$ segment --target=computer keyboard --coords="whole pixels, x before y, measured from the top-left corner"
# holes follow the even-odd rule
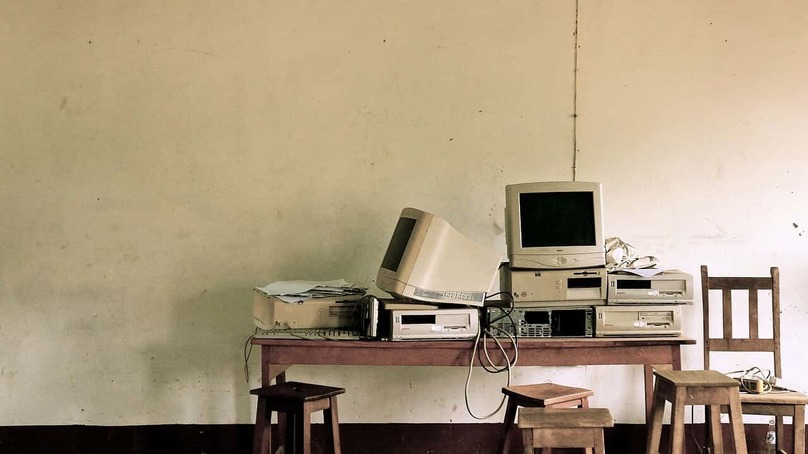
[[[356,340],[360,339],[360,333],[354,330],[331,328],[279,328],[267,329],[256,328],[254,335],[255,338],[290,339],[321,340]]]

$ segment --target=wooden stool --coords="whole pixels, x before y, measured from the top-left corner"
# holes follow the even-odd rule
[[[604,427],[613,427],[614,421],[608,409],[604,408],[526,408],[519,411],[518,427],[522,430],[525,449],[524,454],[533,454],[535,448],[583,448],[594,449],[595,454],[605,454],[604,433]]]
[[[648,454],[657,453],[660,445],[664,411],[667,400],[672,403],[671,422],[670,447],[671,454],[683,454],[684,440],[684,405],[706,405],[709,412],[713,454],[724,454],[719,414],[722,404],[728,408],[733,436],[735,452],[739,454],[747,454],[742,417],[738,382],[725,374],[711,370],[676,371],[670,370],[658,370],[653,372],[656,378],[646,452]]]
[[[326,434],[326,443],[331,448],[327,452],[340,454],[337,400],[336,396],[345,392],[345,388],[340,388],[297,382],[286,382],[251,390],[251,394],[258,396],[256,420],[253,447],[253,454],[271,454],[271,416],[273,411],[278,412],[279,422],[291,414],[291,421],[286,420],[285,454],[311,454],[311,412],[323,411]]]
[[[500,454],[509,454],[511,435],[517,429],[514,421],[518,407],[538,408],[536,407],[555,408],[576,407],[589,408],[588,398],[593,395],[593,391],[587,389],[572,387],[549,383],[522,385],[503,388],[502,392],[509,398],[504,419],[505,431],[500,447]],[[545,451],[549,453],[549,449]]]

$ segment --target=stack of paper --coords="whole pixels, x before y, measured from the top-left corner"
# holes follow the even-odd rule
[[[327,298],[350,297],[358,298],[365,294],[366,288],[356,287],[342,279],[330,281],[279,281],[271,283],[263,287],[256,287],[256,290],[263,293],[268,296],[274,296],[286,302],[293,303],[302,302],[309,299],[320,298]]]

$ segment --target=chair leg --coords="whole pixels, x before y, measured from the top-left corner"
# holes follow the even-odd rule
[[[801,454],[805,452],[805,405],[794,405],[794,414],[792,422],[793,434],[793,441],[794,453],[799,453]],[[778,444],[780,443],[778,439]]]
[[[778,416],[774,416],[775,421],[776,449],[777,450],[781,449],[785,449],[784,443],[785,437],[785,427],[784,420],[783,416],[776,415]]]
[[[509,398],[504,419],[504,426],[505,428],[503,438],[500,444],[499,454],[509,454],[510,446],[510,441],[512,433],[516,430],[516,426],[514,422],[518,405],[513,400]]]

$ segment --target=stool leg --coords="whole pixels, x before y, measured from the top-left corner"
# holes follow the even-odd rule
[[[588,398],[583,398],[580,403],[580,408],[589,408],[589,402]],[[584,450],[585,454],[593,454],[593,448],[585,448]],[[602,432],[601,435],[602,437]]]
[[[330,397],[329,408],[324,410],[324,421],[326,432],[326,452],[334,454],[341,454],[338,416],[337,397],[335,396]]]
[[[671,454],[683,454],[684,436],[684,413],[686,390],[684,387],[678,387],[675,392],[674,402],[672,402],[670,445]]]
[[[262,397],[259,396],[257,403],[256,419],[254,431],[253,444],[253,454],[270,454],[271,450],[271,412],[267,412],[266,400]]]
[[[603,429],[601,429],[596,431],[594,441],[595,446],[594,447],[594,454],[605,454],[605,446]],[[590,451],[590,449],[586,447],[586,451]]]
[[[533,441],[533,429],[523,429],[522,434],[524,450],[524,454],[534,454]]]
[[[302,423],[302,411],[298,409],[290,415],[283,412],[279,412],[279,418],[284,414],[286,418],[285,436],[284,445],[284,453],[293,454],[299,454],[301,447],[297,435],[301,431]]]
[[[286,446],[287,443],[293,443],[293,439],[292,442],[289,434],[293,432],[294,426],[293,428],[294,421],[290,421],[285,412],[279,411],[281,412],[276,412],[277,420],[278,446]],[[269,454],[275,454],[270,452]]]
[[[729,403],[730,420],[733,433],[734,446],[736,454],[746,454],[747,451],[742,414],[739,391],[734,389],[729,392]]]
[[[296,450],[289,454],[311,454],[311,414],[312,412],[309,403],[305,403],[303,409],[300,413],[295,415],[295,424],[296,428],[295,433],[295,440]]]
[[[712,448],[714,454],[723,454],[724,451],[722,431],[720,419],[720,405],[708,405],[706,408],[706,417],[709,424],[708,428],[709,444]]]
[[[658,388],[654,390],[652,408],[650,413],[650,417],[646,447],[646,454],[657,454],[659,451],[664,412],[666,400],[661,394]]]
[[[505,425],[504,436],[500,445],[500,454],[509,454],[511,436],[516,428],[514,421],[517,409],[517,405],[513,400],[509,398],[504,419],[504,427]]]

